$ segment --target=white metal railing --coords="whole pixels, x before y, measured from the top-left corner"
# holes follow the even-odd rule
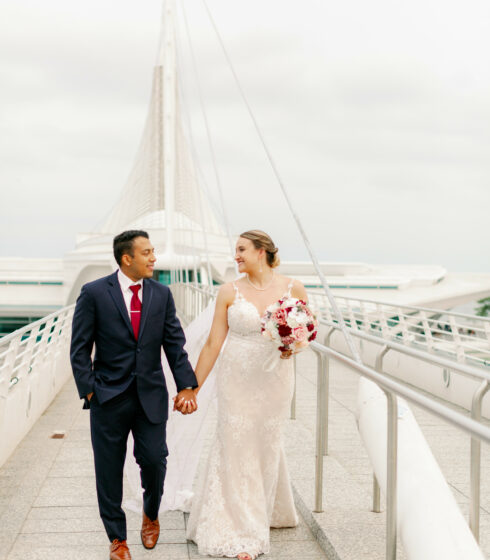
[[[50,403],[71,373],[68,351],[71,331],[71,321],[75,306],[69,306],[24,327],[0,339],[0,466],[4,462]]]
[[[207,306],[211,300],[215,299],[218,288],[200,284],[176,283],[169,286],[171,290],[176,304],[177,313],[182,321],[187,324],[200,314]]]
[[[356,338],[373,343],[380,347],[376,354],[374,369],[378,372],[383,372],[383,364],[388,353],[393,352],[407,356],[428,364],[439,366],[448,373],[453,372],[474,380],[477,384],[472,394],[470,410],[471,418],[479,422],[482,420],[482,402],[490,387],[490,368],[479,368],[472,365],[456,362],[444,357],[405,346],[397,342],[388,341],[368,333],[355,329],[352,333]],[[477,438],[472,438],[471,442],[470,463],[470,487],[471,491],[470,506],[470,526],[476,539],[479,540],[480,492],[480,466],[481,444]],[[338,325],[333,325],[328,321],[320,319],[320,323],[328,328],[324,341],[324,346],[331,347],[330,339],[333,333],[339,329]],[[379,485],[374,477],[373,490],[373,511],[379,511]],[[326,452],[328,445],[328,423],[324,429],[323,437],[325,441],[324,447]],[[327,401],[328,399],[328,381],[326,387]]]
[[[329,347],[331,334],[339,328],[329,313],[325,299],[315,292],[312,298],[317,309],[324,318],[320,322],[328,329],[323,344],[315,342],[310,346],[317,356],[317,403],[315,491],[315,512],[323,512],[323,457],[328,454],[328,410],[329,388],[329,364],[332,359],[343,364],[359,375],[376,383],[387,395],[387,493],[386,497],[387,513],[386,558],[392,560],[396,557],[397,491],[398,397],[401,397],[471,435],[470,479],[471,483],[470,514],[470,527],[477,541],[479,534],[480,487],[480,452],[481,440],[490,444],[490,428],[481,421],[481,402],[490,386],[490,370],[462,362],[457,352],[447,352],[439,357],[422,344],[408,348],[410,329],[407,329],[405,340],[393,332],[398,332],[396,328],[390,331],[394,308],[398,310],[398,323],[403,323],[401,316],[421,316],[421,312],[444,314],[446,312],[404,306],[402,311],[400,307],[368,302],[375,305],[360,325],[356,315],[354,301],[359,305],[362,301],[339,298],[342,311],[349,319],[351,334],[381,345],[374,368],[359,364],[343,354]],[[479,386],[473,397],[472,418],[465,416],[431,395],[423,394],[414,387],[383,372],[383,359],[389,351],[397,351],[428,363],[436,364],[477,380]],[[172,286],[178,309],[185,310],[185,317],[190,321],[193,317],[193,310],[198,314],[215,294],[215,290],[186,284]],[[454,323],[456,317],[464,318],[465,324],[479,328],[486,323],[468,315],[448,313],[448,321],[460,328],[462,323]],[[379,487],[376,482],[373,487],[373,511],[380,511]],[[295,418],[295,401],[293,396],[292,417]],[[362,324],[370,327],[361,329]]]
[[[472,366],[471,361],[481,366],[487,358],[474,360],[466,339],[478,339],[484,356],[488,349],[488,321],[467,315],[405,306],[398,306],[348,298],[338,298],[340,307],[353,336],[381,344],[374,368],[359,364],[343,354],[329,347],[330,336],[339,327],[329,311],[328,301],[319,294],[310,292],[309,296],[322,318],[321,323],[328,328],[325,343],[315,342],[311,347],[318,357],[318,380],[315,495],[316,511],[322,511],[323,458],[328,452],[328,364],[331,359],[341,362],[360,375],[378,384],[388,397],[387,506],[387,558],[395,558],[396,542],[397,396],[402,397],[470,434],[472,439],[470,468],[471,484],[470,518],[472,531],[478,539],[480,478],[480,441],[490,442],[490,429],[481,422],[481,402],[490,385],[490,369]],[[74,306],[70,306],[0,339],[0,466],[51,401],[70,374],[68,350]],[[383,372],[383,359],[389,351],[396,351],[427,362],[437,364],[478,380],[480,384],[473,397],[472,418],[456,412],[450,407]],[[179,316],[187,323],[202,312],[216,294],[216,287],[180,283],[171,286]],[[450,325],[446,339],[434,342],[432,327],[435,321]],[[373,504],[380,502],[375,488]],[[474,331],[463,336],[462,328]]]
[[[460,363],[464,362],[481,366],[490,366],[490,318],[480,317],[437,309],[383,303],[371,300],[342,297],[336,297],[337,304],[347,325],[354,331],[361,331],[431,353],[436,352]],[[308,290],[308,296],[319,315],[332,325],[338,324],[326,297],[322,292]]]

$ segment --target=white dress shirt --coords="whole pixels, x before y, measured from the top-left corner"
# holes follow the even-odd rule
[[[127,276],[119,269],[117,274],[122,293],[128,313],[129,317],[131,317],[130,311],[131,301],[133,294],[134,293],[130,290],[130,286],[138,285],[142,286],[138,292],[138,296],[142,304],[143,301],[143,279],[138,280],[140,281],[135,282]]]

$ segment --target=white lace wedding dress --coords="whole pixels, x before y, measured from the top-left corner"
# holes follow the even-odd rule
[[[216,372],[218,415],[216,432],[206,467],[193,499],[187,530],[187,538],[196,542],[200,554],[233,557],[242,552],[248,552],[252,557],[269,551],[269,527],[293,527],[298,523],[282,441],[282,430],[288,415],[294,382],[292,360],[277,359],[271,371],[265,365],[278,350],[262,336],[259,312],[253,304],[245,299],[234,285],[236,293],[235,300],[228,310],[229,333],[226,345],[215,368]]]

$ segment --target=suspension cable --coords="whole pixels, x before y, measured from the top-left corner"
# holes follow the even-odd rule
[[[234,253],[230,227],[225,207],[224,199],[220,177],[216,161],[216,158],[205,105],[203,99],[199,76],[192,40],[190,35],[187,17],[185,7],[185,2],[182,2],[182,10],[186,34],[190,50],[193,71],[195,75],[198,95],[200,107],[202,112],[212,160],[213,167],[215,174],[216,184],[218,189],[220,201],[222,208],[223,217],[228,238],[230,252],[230,256],[233,258]]]
[[[242,99],[251,118],[262,145],[281,190],[302,237],[313,264],[319,277],[327,297],[338,321],[341,330],[345,338],[351,353],[355,361],[362,364],[362,360],[352,337],[349,333],[342,315],[325,277],[300,220],[292,204],[286,188],[281,178],[274,160],[266,142],[239,80],[216,24],[207,4],[206,0],[202,0],[204,6],[228,64]]]
[[[196,148],[194,142],[194,135],[185,96],[185,92],[182,77],[180,72],[177,72],[177,78],[179,86],[179,91],[182,101],[182,105],[185,123],[188,130],[189,140],[192,157],[191,162],[192,172],[194,179],[195,194],[197,195],[199,212],[201,221],[201,225],[204,241],[204,246],[206,257],[206,265],[209,285],[213,286],[213,280],[206,225],[208,220],[204,212],[203,193],[198,183],[198,179],[195,166],[198,161]],[[181,51],[177,48],[177,57],[178,59]],[[177,44],[180,45],[179,36],[177,33]],[[197,272],[195,280],[197,284]]]

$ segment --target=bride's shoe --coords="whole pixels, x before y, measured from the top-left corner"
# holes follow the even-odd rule
[[[248,553],[244,552],[237,554],[237,559],[240,560],[254,560],[255,557],[253,557]]]

